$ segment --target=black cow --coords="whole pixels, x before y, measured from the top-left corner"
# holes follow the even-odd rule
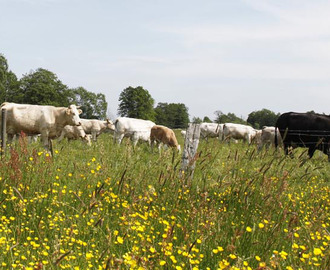
[[[292,146],[293,148],[300,147],[305,147],[309,149],[308,152],[310,158],[314,155],[315,150],[319,149],[328,156],[328,160],[330,161],[330,116],[313,113],[302,113],[288,112],[288,113],[281,114],[276,123],[276,128],[278,128],[281,135],[283,139],[283,144],[286,154],[288,154],[288,147]],[[275,148],[278,144],[276,134],[275,136]]]

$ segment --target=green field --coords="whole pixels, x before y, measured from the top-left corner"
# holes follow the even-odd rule
[[[159,153],[155,148],[153,153],[147,145],[141,143],[135,150],[125,139],[122,145],[114,145],[110,134],[102,134],[97,143],[89,147],[79,141],[54,143],[54,158],[49,157],[37,143],[28,145],[21,139],[13,148],[8,150],[0,165],[0,269],[205,269],[330,269],[330,184],[330,165],[325,155],[317,151],[312,159],[308,159],[305,149],[296,149],[293,158],[284,156],[282,151],[267,150],[257,151],[255,146],[248,146],[242,143],[234,144],[221,143],[215,139],[200,142],[194,177],[180,173],[181,157],[170,150]],[[182,147],[184,140],[178,135]]]

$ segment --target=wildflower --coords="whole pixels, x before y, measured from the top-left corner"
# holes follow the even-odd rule
[[[87,254],[86,252],[86,259],[89,260],[93,257],[93,254],[88,252]]]
[[[252,228],[248,226],[247,228],[246,226],[246,231],[248,232],[252,232]]]
[[[300,247],[295,243],[293,243],[292,246],[293,249],[298,249]]]
[[[162,260],[158,263],[162,266],[166,264],[166,261]]]
[[[320,255],[322,254],[322,250],[318,248],[314,248],[313,251],[313,253],[315,256]]]
[[[118,243],[123,244],[123,238],[119,236],[117,238]]]
[[[223,260],[219,262],[219,265],[220,269],[224,269],[228,267],[229,266],[229,262],[227,260],[223,259]]]
[[[289,253],[284,252],[286,251],[281,251],[280,254],[281,258],[286,259],[288,254]]]
[[[177,261],[175,257],[176,256],[171,255],[170,258],[171,259],[173,263],[177,263]]]
[[[264,224],[263,223],[259,223],[258,225],[260,229],[264,228]]]
[[[258,262],[259,261],[262,259],[258,256],[255,256],[255,258]]]
[[[232,254],[231,254],[228,256],[232,259],[236,259],[238,257],[236,255]]]

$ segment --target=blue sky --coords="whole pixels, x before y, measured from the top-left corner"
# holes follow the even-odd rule
[[[109,106],[109,116],[116,118],[119,94],[128,86],[142,86],[147,89],[156,102],[183,103],[189,108],[190,117],[215,117],[214,111],[220,110],[225,113],[232,112],[245,119],[250,112],[264,108],[277,112],[312,110],[330,115],[330,1],[320,0],[206,0],[202,1],[190,0],[122,0],[118,1],[106,0],[0,0],[0,52],[7,58],[10,69],[19,77],[38,68],[45,68],[55,73],[62,82],[71,88],[81,86],[89,91],[105,93]]]

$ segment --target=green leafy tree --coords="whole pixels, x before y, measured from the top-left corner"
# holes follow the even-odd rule
[[[150,93],[141,86],[134,88],[130,86],[122,91],[119,98],[119,104],[118,113],[120,116],[124,116],[128,117],[142,119],[155,121],[155,112],[153,107],[154,105],[154,100],[151,96]]]
[[[215,122],[218,123],[234,123],[243,124],[247,124],[247,122],[241,118],[237,117],[234,113],[230,113],[226,114],[222,113],[222,111],[216,111],[215,113],[216,117]]]
[[[15,101],[14,98],[17,94],[19,91],[19,81],[18,81],[16,76],[13,72],[9,70],[7,60],[1,53],[0,56],[0,104],[4,102],[5,101]]]
[[[250,124],[255,128],[260,129],[264,126],[275,126],[277,119],[278,118],[280,114],[279,113],[277,114],[267,109],[261,109],[263,110],[255,111],[252,112],[248,115],[247,122]]]
[[[203,122],[203,120],[199,117],[193,117],[192,122],[192,123],[197,124],[199,124]]]
[[[212,121],[209,117],[205,116],[204,115],[203,122],[208,123],[212,123]]]
[[[80,116],[81,118],[90,119],[105,119],[106,117],[106,113],[108,104],[107,103],[104,94],[98,93],[98,94],[91,92],[88,91],[82,87],[77,87],[79,88],[70,89],[70,99],[69,97],[70,103],[72,103],[78,105],[83,112]]]
[[[55,74],[45,69],[40,68],[35,71],[28,74],[24,75],[20,81],[20,92],[15,96],[16,102],[22,103],[42,105],[65,106],[69,106],[69,94],[68,87],[59,80]]]
[[[188,109],[184,104],[180,103],[158,103],[157,107],[155,108],[156,118],[156,123],[162,125],[166,126],[170,128],[185,128],[188,126],[189,122],[189,118]]]

